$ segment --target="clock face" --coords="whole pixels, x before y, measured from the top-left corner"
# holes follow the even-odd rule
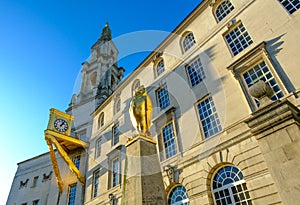
[[[54,122],[54,126],[57,131],[62,132],[66,132],[68,129],[68,125],[67,121],[66,121],[63,119],[56,119]]]

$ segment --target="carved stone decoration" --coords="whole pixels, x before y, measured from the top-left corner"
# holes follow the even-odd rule
[[[212,7],[215,5],[216,1],[214,0],[212,0],[210,4],[211,8]]]
[[[268,84],[261,80],[260,80],[257,82],[249,88],[249,91],[250,95],[257,99],[260,103],[260,107],[258,108],[261,108],[271,103],[272,103],[271,97],[272,97],[274,93],[272,89]]]
[[[174,167],[170,166],[167,166],[165,171],[166,171],[169,181],[169,184],[171,184],[175,182],[175,172]]]
[[[27,187],[27,186],[29,179],[26,179],[26,181],[24,183],[21,179],[19,189],[24,188],[22,187]]]
[[[53,171],[50,171],[50,172],[47,176],[44,172],[43,177],[42,183],[43,182],[50,180],[51,180]]]

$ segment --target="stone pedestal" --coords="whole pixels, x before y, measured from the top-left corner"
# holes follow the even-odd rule
[[[269,171],[275,182],[278,189],[278,192],[282,200],[283,204],[289,205],[294,204],[299,204],[300,198],[300,110],[287,100],[275,102],[266,106],[252,114],[252,117],[245,121],[251,129],[252,134],[255,136],[261,149],[263,155],[268,167]]]
[[[160,165],[158,158],[156,146],[156,141],[153,140],[147,137],[137,136],[126,144],[126,161],[124,177],[122,200],[122,205],[167,205],[166,196],[166,192],[164,187]]]

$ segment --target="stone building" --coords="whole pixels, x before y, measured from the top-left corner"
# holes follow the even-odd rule
[[[54,204],[53,199],[60,204],[122,204],[126,162],[126,140],[137,133],[130,123],[129,108],[130,100],[138,86],[144,85],[153,103],[152,125],[151,130],[153,139],[158,142],[157,147],[168,200],[168,204],[244,204],[249,205],[284,204],[289,205],[298,204],[300,181],[300,128],[299,94],[300,90],[300,60],[299,56],[300,30],[299,1],[283,0],[204,0],[188,15],[126,79],[122,80],[124,69],[117,66],[118,51],[111,39],[111,33],[108,25],[103,29],[101,37],[92,47],[89,61],[82,64],[82,83],[80,94],[74,96],[67,112],[75,116],[73,136],[89,143],[89,149],[78,149],[70,152],[70,156],[80,164],[79,168],[85,176],[86,182],[84,186],[79,183],[63,162],[59,162],[65,185],[64,192],[58,194],[55,180],[47,153],[20,163],[6,204]],[[152,204],[151,199],[145,199],[145,204]],[[44,194],[39,194],[42,189]]]

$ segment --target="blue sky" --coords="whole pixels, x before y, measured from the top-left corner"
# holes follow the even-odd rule
[[[136,1],[132,0],[122,1],[112,0],[108,1],[92,0],[84,1],[72,0],[46,0],[42,1],[24,0],[0,0],[0,91],[1,95],[0,108],[0,132],[2,143],[1,151],[0,190],[0,204],[5,204],[15,172],[17,168],[17,163],[48,151],[43,134],[48,122],[49,109],[53,107],[63,111],[67,108],[74,90],[74,85],[81,68],[81,63],[89,57],[91,47],[99,37],[102,29],[108,20],[114,39],[129,33],[151,30],[170,32],[199,4],[201,0],[175,1],[168,0]],[[127,74],[137,66],[145,55],[145,52],[121,59],[119,65],[124,67]],[[128,42],[128,46],[132,46],[135,42]],[[157,46],[156,42],[153,47]]]

